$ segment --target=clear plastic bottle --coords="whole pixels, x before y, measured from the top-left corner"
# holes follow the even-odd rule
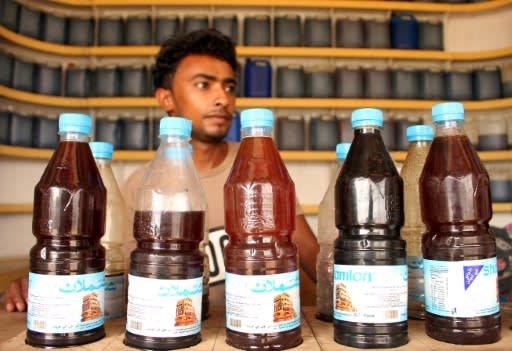
[[[267,109],[247,109],[241,113],[242,141],[224,188],[225,228],[230,240],[224,251],[226,275],[226,335],[228,344],[241,349],[260,350],[275,350],[291,348],[302,342],[300,323],[299,266],[297,248],[292,239],[292,234],[295,228],[296,202],[294,184],[289,175],[272,138],[273,118],[272,111]]]
[[[106,199],[106,190],[88,144],[90,134],[92,130],[92,121],[90,116],[76,113],[64,113],[59,116],[59,143],[34,191],[34,204],[32,229],[37,242],[30,251],[30,258],[27,321],[27,343],[34,346],[47,347],[61,347],[83,344],[97,340],[105,336],[104,323],[104,285],[105,251],[100,243],[105,227]]]
[[[128,217],[128,212],[112,169],[112,164],[113,144],[105,142],[90,142],[89,145],[94,157],[107,192],[107,201],[105,233],[101,240],[106,252],[105,279],[105,319],[115,319],[125,316],[125,259],[122,249],[123,241],[130,229],[127,219]]]
[[[422,238],[422,246],[425,286],[426,334],[435,339],[456,344],[485,344],[500,340],[501,319],[498,299],[496,245],[495,236],[489,229],[489,221],[492,216],[492,208],[489,177],[469,139],[463,130],[464,110],[462,103],[448,102],[432,106],[432,117],[435,128],[435,136],[428,154],[419,182],[422,219],[426,227],[426,231]]]
[[[160,144],[136,192],[134,224],[133,231],[138,246],[131,254],[128,293],[127,322],[124,343],[130,346],[144,349],[163,350],[188,347],[200,343],[201,312],[203,285],[204,256],[198,249],[203,238],[205,227],[206,201],[203,189],[191,156],[188,145],[191,133],[191,120],[178,117],[163,117],[160,122]]]
[[[414,125],[408,127],[406,133],[407,139],[409,143],[408,152],[401,171],[401,176],[404,182],[404,225],[401,230],[401,236],[406,241],[407,245],[408,283],[408,318],[425,319],[424,298],[423,259],[421,251],[421,237],[425,230],[425,227],[421,219],[421,211],[419,199],[419,177],[422,171],[433,137],[433,129],[431,125]]]
[[[403,224],[403,182],[385,146],[380,132],[383,125],[383,114],[379,109],[366,108],[352,111],[352,125],[354,129],[354,138],[343,167],[337,180],[335,192],[336,216],[336,225],[340,231],[334,245],[333,312],[334,340],[340,344],[361,348],[384,348],[397,347],[408,342],[407,313],[407,273],[405,241],[400,238],[400,229]]]
[[[335,174],[329,185],[319,206],[318,221],[318,233],[317,235],[320,248],[317,258],[317,263],[316,268],[317,274],[316,295],[316,318],[325,321],[331,322],[333,310],[333,267],[334,263],[333,250],[333,245],[334,241],[338,236],[338,230],[335,224],[334,215],[335,217],[335,187],[337,178],[343,166],[343,162],[345,159],[350,147],[350,143],[338,143],[336,147],[337,168]]]

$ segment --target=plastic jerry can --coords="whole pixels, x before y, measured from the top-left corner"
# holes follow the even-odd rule
[[[249,97],[271,97],[272,73],[272,69],[269,61],[260,59],[253,60],[251,59],[247,59],[244,69],[244,96]]]

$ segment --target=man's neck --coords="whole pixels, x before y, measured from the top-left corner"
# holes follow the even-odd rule
[[[209,170],[218,166],[223,162],[227,155],[228,151],[228,145],[226,142],[222,142],[214,144],[201,142],[202,141],[192,140],[193,154],[193,160],[196,168],[198,172],[203,172]]]

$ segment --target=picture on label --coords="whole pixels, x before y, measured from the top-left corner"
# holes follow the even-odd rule
[[[181,299],[176,302],[176,309],[175,326],[183,326],[192,325],[197,322],[197,318],[193,303],[191,298],[186,297],[186,298]]]
[[[337,285],[336,283],[336,309],[341,311],[352,312],[356,312],[356,310],[352,303],[350,296],[346,290],[346,286],[342,283],[338,283]]]
[[[273,322],[281,322],[294,319],[297,315],[294,308],[293,303],[288,293],[283,292],[279,294],[274,297],[274,315]]]
[[[82,301],[82,315],[81,322],[83,322],[96,319],[101,317],[102,313],[98,296],[96,293],[92,292],[83,296]]]

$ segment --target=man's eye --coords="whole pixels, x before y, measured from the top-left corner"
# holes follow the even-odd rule
[[[234,93],[236,90],[236,86],[234,85],[229,85],[224,88],[225,90],[225,92],[230,93]]]
[[[196,85],[198,88],[203,89],[207,88],[208,87],[208,83],[206,82],[198,82]]]

